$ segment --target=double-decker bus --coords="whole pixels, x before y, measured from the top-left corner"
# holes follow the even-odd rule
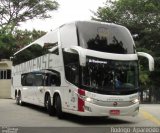
[[[48,33],[15,53],[13,58],[12,81],[12,90],[14,90],[14,94],[17,104],[29,103],[41,106],[46,107],[50,116],[55,114],[60,118],[62,118],[64,112],[82,116],[110,116],[114,115],[127,116],[135,116],[139,111],[139,90],[138,81],[139,73],[138,56],[143,56],[148,58],[150,71],[153,71],[154,67],[154,60],[149,54],[141,52],[136,52],[135,44],[131,35],[127,28],[116,24],[105,23],[93,21],[76,21],[61,26],[55,30]]]

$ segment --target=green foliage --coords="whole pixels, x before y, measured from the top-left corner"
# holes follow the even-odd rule
[[[16,27],[14,26],[18,26],[19,22],[24,22],[31,19],[36,18],[42,19],[52,17],[47,13],[50,11],[56,10],[58,8],[58,4],[56,1],[52,0],[1,0],[0,3],[0,25],[1,29],[4,28],[9,29],[11,32]]]
[[[30,43],[37,39],[45,34],[45,32],[41,31],[35,31],[37,30],[30,31],[24,30],[26,31],[19,30],[15,30],[13,34],[7,33],[9,32],[5,33],[4,30],[1,30],[0,33],[1,31],[0,38],[0,59],[9,59],[14,53]],[[28,54],[30,54],[29,52]]]
[[[149,76],[148,73],[143,71],[142,73],[142,70],[139,77],[140,79],[140,83],[144,86],[146,87],[150,82]]]
[[[151,73],[145,73],[146,69],[147,60],[141,59],[140,57],[140,61],[142,65],[141,69],[145,72],[140,72],[140,79],[141,83],[145,86],[151,84],[155,84],[159,86],[160,86],[160,80],[154,80],[154,78],[156,74],[160,69],[160,0],[112,0],[107,0],[104,6],[98,8],[97,12],[94,12],[94,16],[91,18],[98,21],[101,21],[115,23],[126,26],[131,32],[131,33],[134,37],[135,43],[136,43],[137,51],[141,51],[146,52],[154,56],[155,62],[155,72]]]
[[[4,59],[3,58],[9,59],[12,54],[15,53],[15,52],[31,42],[32,42],[43,35],[44,35],[45,32],[33,30],[34,31],[30,31],[24,30],[26,31],[17,30],[15,27],[19,25],[20,22],[24,22],[31,19],[36,18],[43,19],[51,17],[48,12],[52,11],[57,9],[59,5],[58,4],[55,0],[1,0],[0,3],[0,59]]]
[[[11,54],[13,53],[13,49],[15,46],[15,39],[12,34],[7,34],[0,30],[0,59],[9,59]]]
[[[24,30],[25,31],[19,30],[15,30],[14,35],[14,36],[16,40],[17,51],[19,49],[20,49],[25,46],[29,44],[40,37],[44,35],[46,32],[33,29],[32,31]]]

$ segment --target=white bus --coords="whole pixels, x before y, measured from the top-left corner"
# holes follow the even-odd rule
[[[138,55],[147,57],[149,61],[149,68],[152,72],[154,68],[154,61],[151,55],[141,52],[136,52],[135,44],[129,31],[125,27],[114,24],[91,21],[78,21],[66,24],[65,24],[55,30],[48,33],[32,43],[15,53],[13,60],[14,65],[12,71],[12,89],[13,89],[17,104],[22,105],[24,102],[46,107],[50,116],[55,114],[60,118],[62,118],[64,112],[82,116],[110,116],[114,115],[127,116],[135,116],[139,111],[139,95],[138,78],[139,76]]]

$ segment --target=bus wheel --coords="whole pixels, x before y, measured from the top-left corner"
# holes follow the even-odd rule
[[[18,97],[18,101],[19,105],[23,106],[24,104],[24,102],[22,100],[21,92]]]
[[[56,112],[56,113],[59,119],[62,119],[63,117],[62,107],[61,102],[60,96],[58,96],[57,95],[55,104]]]
[[[22,97],[20,92],[16,98],[16,103],[19,105],[23,106],[24,104],[23,100],[22,102]]]
[[[51,116],[53,116],[55,113],[54,107],[51,105],[51,97],[49,96],[48,95],[45,101],[45,105],[47,109],[48,114]]]
[[[17,95],[15,99],[16,99],[16,104],[19,105],[19,97]]]

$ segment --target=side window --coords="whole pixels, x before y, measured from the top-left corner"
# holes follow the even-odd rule
[[[30,74],[27,74],[26,79],[26,86],[33,86],[34,84],[35,78],[33,74],[32,73],[28,73]]]
[[[42,47],[38,44],[34,44],[30,46],[22,51],[16,55],[14,56],[13,61],[13,65],[15,65],[23,63],[32,59],[34,59],[43,55],[47,53],[43,48],[44,47]]]
[[[78,65],[75,63],[71,64],[69,64],[65,66],[66,75],[66,79],[70,82],[76,85],[78,85],[78,77],[79,79],[78,74]]]
[[[57,31],[53,31],[38,39],[36,43],[36,40],[35,43],[26,47],[25,49],[16,54],[13,58],[13,64],[14,66],[28,61],[39,57],[46,54],[52,53],[57,55],[59,54],[58,43],[58,38]]]
[[[0,79],[4,79],[4,77],[3,70],[0,70]]]
[[[26,74],[22,74],[21,77],[21,82],[22,86],[25,86],[26,84]]]
[[[22,86],[60,86],[61,84],[61,77],[59,72],[55,71],[51,71],[47,73],[40,73],[42,72],[34,73],[30,73],[22,74],[21,77],[21,82]]]
[[[45,86],[60,86],[61,84],[61,80],[60,73],[56,71],[55,73],[55,71],[51,73],[47,73],[45,76]]]
[[[22,86],[33,86],[34,84],[35,78],[33,74],[32,73],[28,73],[26,74],[22,74],[21,77],[21,82]]]
[[[74,83],[72,84],[78,85],[79,81],[79,58],[78,54],[73,53],[63,52],[64,63],[65,67],[65,71],[66,81],[67,79],[70,83]]]
[[[11,79],[11,70],[7,70],[7,79]]]
[[[35,81],[34,82],[34,86],[43,86],[44,84],[44,79],[43,81],[44,77],[43,74],[39,73],[38,75],[38,73],[34,75]]]
[[[49,53],[53,53],[54,54],[59,55],[58,42],[58,34],[56,30],[54,31],[50,34],[48,34],[48,38],[51,38],[51,40],[48,39],[47,42],[44,43],[43,49]]]
[[[3,79],[11,79],[11,70],[9,69],[5,69],[7,70],[0,70],[0,80]]]

